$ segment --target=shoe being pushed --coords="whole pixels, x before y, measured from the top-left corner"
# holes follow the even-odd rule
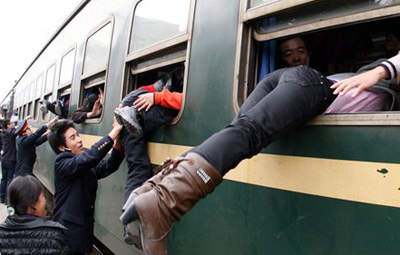
[[[40,111],[45,114],[48,113],[48,110],[46,106],[49,102],[46,100],[41,100],[40,102],[39,100],[40,107]]]
[[[119,124],[124,126],[134,137],[139,137],[137,136],[143,135],[143,129],[140,124],[139,121],[139,113],[134,107],[126,106],[122,108],[118,108],[114,110],[114,114],[116,119]]]
[[[132,224],[131,228],[126,229],[132,235],[137,237],[136,240],[140,238],[141,244],[134,243],[137,247],[142,248],[146,255],[168,255],[167,246],[168,237],[172,227],[173,223],[177,221],[201,199],[213,191],[216,186],[223,180],[218,171],[199,155],[195,153],[190,153],[184,158],[179,160],[172,168],[169,174],[167,175],[148,192],[137,195],[132,202],[138,218],[132,219],[137,224]]]

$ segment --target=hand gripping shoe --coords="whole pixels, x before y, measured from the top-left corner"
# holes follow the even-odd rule
[[[126,128],[134,137],[139,137],[137,136],[143,135],[143,130],[139,122],[138,117],[139,114],[137,110],[133,107],[129,106],[126,106],[122,108],[118,108],[114,110],[114,114],[118,123]]]

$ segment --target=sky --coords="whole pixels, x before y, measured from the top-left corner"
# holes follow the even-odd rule
[[[0,98],[0,103],[15,83],[27,68],[63,22],[83,0],[14,0],[12,1],[1,1],[0,4]]]

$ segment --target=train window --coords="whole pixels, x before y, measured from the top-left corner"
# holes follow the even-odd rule
[[[133,53],[148,47],[167,40],[187,33],[187,28],[191,1],[185,0],[173,0],[169,1],[159,0],[149,0],[147,1],[141,1],[136,7],[133,20],[132,31],[129,50],[129,53]],[[151,35],[149,37],[149,31],[151,31]],[[176,12],[179,8],[180,12]]]
[[[61,61],[60,72],[59,87],[61,87],[65,85],[68,85],[72,83],[73,74],[75,58],[75,48],[71,50],[62,57]]]
[[[62,58],[61,62],[59,87],[57,91],[57,99],[60,100],[63,107],[62,108],[61,116],[66,119],[69,115],[70,99],[73,75],[75,59],[75,53],[76,51],[74,47],[73,49],[69,50]]]
[[[122,96],[126,95],[131,91],[145,85],[150,85],[166,75],[171,74],[175,75],[179,74],[181,78],[173,82],[173,86],[170,90],[184,93],[186,83],[184,78],[185,68],[189,56],[188,49],[188,44],[191,33],[191,27],[194,9],[194,5],[193,1],[188,1],[176,0],[168,2],[157,0],[139,2],[134,10],[128,54],[126,61],[126,78]],[[183,112],[181,107],[181,111],[171,123],[176,123],[179,119]],[[178,15],[173,10],[178,8],[183,11]],[[152,32],[152,36],[148,36],[149,28]]]
[[[44,93],[45,95],[52,92],[54,86],[55,72],[55,64],[53,64],[47,69],[46,76],[46,80]]]
[[[98,95],[101,91],[105,93],[106,85],[107,71],[110,54],[113,22],[109,21],[104,26],[104,24],[88,37],[86,45],[86,49],[84,59],[84,64],[82,77],[80,98],[79,103],[79,107],[83,106],[84,101],[92,94]],[[93,120],[86,120],[86,122],[99,122],[102,115]]]
[[[46,113],[42,112],[42,120],[47,121],[49,121],[51,116],[50,117],[51,113],[49,112]],[[44,100],[49,101],[47,102],[52,102],[52,96],[53,95],[49,94],[44,96]]]
[[[61,102],[63,107],[62,108],[61,116],[66,119],[69,115],[70,101],[71,90],[71,86],[66,86],[58,90],[57,95],[57,100],[58,98]]]
[[[110,22],[103,26],[94,33],[88,37],[86,44],[86,48],[84,60],[83,71],[84,76],[92,73],[96,73],[100,70],[101,71],[106,69],[108,63],[111,45],[112,29],[112,23]]]
[[[40,107],[39,103],[41,95],[43,83],[43,74],[42,74],[37,78],[36,83],[36,85],[34,95],[34,107],[33,118],[36,122],[38,120],[39,112],[39,107]]]
[[[44,100],[47,100],[48,102],[52,102],[52,92],[54,87],[55,79],[55,70],[56,64],[52,64],[47,70],[46,75],[46,80],[44,88]],[[42,113],[42,119],[45,121],[49,121],[51,116],[50,117],[50,112],[46,112],[48,113]]]
[[[393,56],[400,48],[400,35],[397,31],[400,24],[398,1],[391,1],[384,5],[382,1],[318,1],[277,13],[268,13],[264,17],[259,12],[257,17],[246,19],[251,15],[245,15],[240,26],[241,35],[238,39],[241,44],[238,48],[239,56],[235,71],[237,77],[234,88],[236,96],[235,108],[236,112],[257,84],[266,74],[283,67],[279,45],[282,41],[292,37],[301,36],[311,53],[309,65],[327,76],[339,73],[355,73],[361,67],[378,59]],[[383,111],[377,112],[322,115],[314,119],[311,124],[326,125],[395,125],[395,111],[400,110],[392,98],[397,97],[398,92],[390,90],[388,104],[383,107]],[[397,44],[389,43],[392,36],[396,36]],[[255,15],[254,9],[249,11]],[[385,110],[392,110],[390,114]]]
[[[35,94],[35,98],[40,98],[41,96],[42,91],[43,87],[43,74],[42,74],[37,78]]]

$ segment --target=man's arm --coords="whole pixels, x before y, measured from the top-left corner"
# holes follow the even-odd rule
[[[103,158],[107,155],[108,151],[112,149],[113,143],[113,139],[108,135],[107,135],[101,139],[93,145],[92,145],[90,149],[85,150],[82,154],[78,154],[68,157],[67,156],[63,157],[64,156],[57,157],[55,164],[55,169],[56,173],[60,175],[61,178],[65,179],[69,179],[79,175],[83,172],[91,169],[97,166]]]
[[[357,87],[351,97],[356,97],[360,92],[368,88],[373,86],[381,80],[384,79],[393,79],[399,77],[400,73],[400,55],[396,55],[396,56],[384,61],[377,67],[371,70],[341,81],[331,86],[331,88],[336,90],[332,93],[334,94],[345,95],[348,91],[354,87]]]
[[[183,94],[178,92],[170,92],[169,90],[165,89],[160,92],[150,93],[139,95],[139,98],[134,102],[133,106],[139,110],[139,111],[143,110],[148,111],[154,104],[156,105],[160,105],[163,107],[176,110],[180,110],[182,102]]]

